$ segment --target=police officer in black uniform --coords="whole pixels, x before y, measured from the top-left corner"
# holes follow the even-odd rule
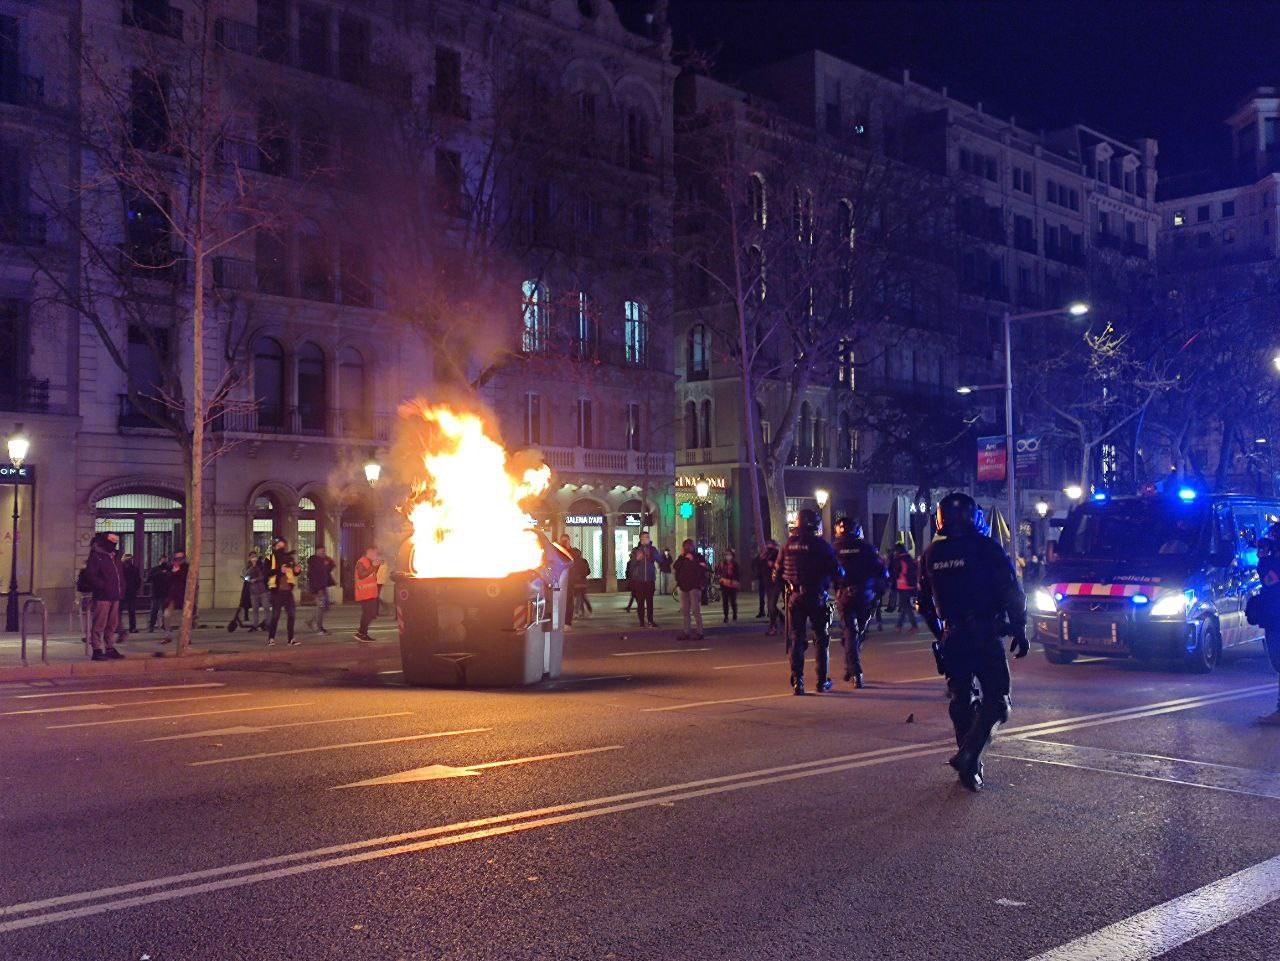
[[[835,538],[833,546],[843,573],[837,581],[836,603],[842,625],[845,666],[844,681],[853,681],[857,688],[864,688],[864,678],[860,655],[868,624],[889,581],[889,573],[884,559],[878,550],[864,539],[862,526],[843,517],[836,520],[833,527]]]
[[[1008,721],[1010,709],[1010,674],[1001,639],[1004,634],[1013,637],[1010,649],[1019,659],[1028,653],[1025,598],[1017,582],[1012,562],[998,544],[978,531],[978,508],[973,498],[959,491],[942,498],[936,511],[940,535],[925,552],[920,569],[919,609],[938,641],[939,669],[947,678],[950,714],[959,750],[949,761],[966,787],[976,792],[982,788],[982,753],[996,725]]]
[[[834,549],[827,541],[818,536],[819,521],[815,511],[806,507],[798,512],[797,525],[780,552],[775,575],[789,586],[791,592],[787,601],[791,632],[790,640],[791,686],[796,696],[805,694],[803,675],[805,654],[808,645],[807,626],[812,624],[815,637],[818,691],[829,691],[833,685],[829,678],[828,589],[832,582],[842,574]]]

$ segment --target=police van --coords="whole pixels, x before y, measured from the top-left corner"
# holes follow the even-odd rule
[[[1049,662],[1068,665],[1080,655],[1175,659],[1196,673],[1208,673],[1221,661],[1224,650],[1261,639],[1261,630],[1247,625],[1244,611],[1249,596],[1260,589],[1257,573],[1256,539],[1280,516],[1280,500],[1228,494],[1204,494],[1187,487],[1166,494],[1149,491],[1139,496],[1111,497],[1101,492],[1072,510],[1066,518],[1042,586],[1028,592],[1028,613]]]

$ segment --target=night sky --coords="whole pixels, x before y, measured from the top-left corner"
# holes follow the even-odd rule
[[[1159,170],[1167,174],[1203,169],[1227,148],[1222,121],[1251,87],[1280,83],[1280,3],[1250,2],[1118,0],[946,2],[851,0],[669,0],[677,50],[690,47],[714,53],[717,75],[729,79],[746,68],[814,47],[891,76],[908,66],[913,78],[934,87],[946,84],[953,95],[970,103],[981,99],[989,112],[1016,117],[1020,125],[1035,130],[1081,121],[1120,138],[1155,136],[1160,142]]]

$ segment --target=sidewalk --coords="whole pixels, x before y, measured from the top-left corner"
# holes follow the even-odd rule
[[[0,633],[0,682],[145,674],[153,672],[270,665],[317,664],[375,660],[399,656],[398,635],[393,608],[384,602],[382,616],[371,626],[372,645],[359,645],[353,636],[359,620],[359,608],[354,605],[335,606],[326,615],[327,636],[310,631],[305,622],[315,614],[314,607],[299,607],[296,625],[299,646],[288,647],[281,623],[274,648],[266,646],[266,632],[226,631],[232,610],[201,611],[201,627],[193,631],[190,649],[180,658],[175,653],[176,642],[162,645],[162,632],[133,634],[117,646],[125,659],[94,662],[87,657],[78,621],[63,614],[50,616],[47,666],[41,663],[39,632],[27,639],[27,667],[22,667],[18,634]],[[632,632],[639,629],[637,614],[625,612],[628,593],[589,594],[593,614],[575,620],[568,636]],[[681,629],[679,605],[670,595],[655,598],[655,620],[659,629],[676,632]],[[740,627],[755,624],[756,596],[740,599]],[[703,606],[704,623],[708,629],[723,622],[719,604]],[[145,627],[146,614],[139,616],[139,625]]]

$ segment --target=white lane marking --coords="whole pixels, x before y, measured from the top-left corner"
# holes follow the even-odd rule
[[[242,725],[236,727],[192,732],[144,739],[139,743],[147,743],[198,738],[210,736],[229,736],[247,734],[255,734],[285,728],[406,716],[410,716],[413,712],[404,711],[370,715],[322,719],[255,726]],[[258,710],[256,707],[242,710]],[[278,705],[281,707],[297,705]]]
[[[70,723],[47,726],[46,730],[56,730],[115,725],[142,722],[158,721],[227,714],[274,710],[305,706],[309,706],[314,702],[294,702],[284,704],[172,714],[166,715],[109,719],[96,721]]]
[[[996,756],[1030,762],[1194,787],[1204,789],[1280,800],[1280,775],[1269,772],[1215,765],[1179,759],[1112,751],[1106,749],[1021,738],[1013,738],[992,753]]]
[[[4,712],[0,712],[0,716],[37,715],[44,714],[104,710],[114,710],[144,705],[185,702],[203,700],[246,697],[253,696],[252,692],[155,699],[117,703],[96,703]]]
[[[429,733],[355,742],[350,742],[244,755],[188,762],[188,766],[206,766],[335,750],[438,738],[457,735],[487,732],[491,728],[473,728]]]
[[[405,673],[401,668],[396,670],[383,670],[378,672],[379,675],[397,675]]]
[[[146,686],[111,689],[88,689],[47,693],[13,695],[14,699],[29,699],[108,694],[127,693],[138,691],[150,691],[226,687],[225,683],[217,682]]]
[[[1114,661],[1117,659],[1097,656],[1083,656],[1075,658],[1074,663],[1079,664],[1091,663],[1107,661]]]
[[[1280,899],[1280,856],[1260,863],[1034,957],[1031,961],[1150,961],[1200,936]]]
[[[559,679],[551,683],[548,687],[554,687],[572,684],[619,679],[625,680],[629,680],[633,677],[630,675],[604,675],[602,676],[597,676],[578,678]]]
[[[888,683],[897,684],[914,683],[934,680],[941,684],[945,684],[945,679],[935,671],[933,674],[918,677],[902,679],[893,679],[886,682]]]
[[[794,697],[791,691],[783,693],[699,701],[642,709],[642,712],[663,712],[688,709],[714,705],[748,702],[787,697]]]
[[[0,933],[211,891],[421,849],[417,846],[383,847],[443,835],[469,840],[475,837],[456,833],[572,811],[589,811],[597,806],[646,799],[624,809],[669,803],[682,798],[674,792],[688,792],[689,798],[719,793],[795,777],[834,773],[857,767],[954,751],[954,739],[948,739],[899,746],[716,777],[434,827],[184,873],[0,907],[0,917],[8,917],[174,886],[168,890],[0,923]],[[1050,725],[1088,721],[1108,715],[1095,714],[1004,729],[1007,735],[1024,733]],[[1175,702],[1178,711],[1201,707],[1203,699],[1185,698]],[[1137,705],[1110,713],[1125,716],[1155,705]],[[342,857],[329,861],[313,861],[309,859],[348,855],[352,852],[365,852],[351,857]],[[1246,690],[1250,694],[1274,689],[1272,684]],[[193,884],[213,878],[225,879],[211,883]],[[263,871],[282,865],[295,865],[289,868]]]
[[[1171,700],[1145,708],[1136,708],[1121,712],[1103,712],[1071,723],[1057,722],[1044,722],[1031,731],[1024,729],[1010,736],[1022,738],[1036,737],[1113,723],[1123,720],[1143,718],[1182,711],[1188,707],[1203,706],[1253,697],[1260,693],[1275,691],[1274,683],[1242,689],[1232,692]]]
[[[783,668],[787,667],[789,662],[785,656],[782,656],[770,661],[718,666],[713,667],[713,670],[733,670],[769,666],[767,667]],[[814,658],[808,658],[805,663],[814,663]]]
[[[687,648],[652,650],[612,653],[611,656],[616,657],[628,657],[649,655],[678,654],[712,651],[710,647],[702,647],[700,648]]]
[[[410,783],[430,780],[477,776],[484,770],[617,750],[621,749],[621,744],[602,747],[584,749],[482,763],[460,767],[439,764],[413,769],[395,774],[373,778],[334,787],[333,790],[361,787]]]

